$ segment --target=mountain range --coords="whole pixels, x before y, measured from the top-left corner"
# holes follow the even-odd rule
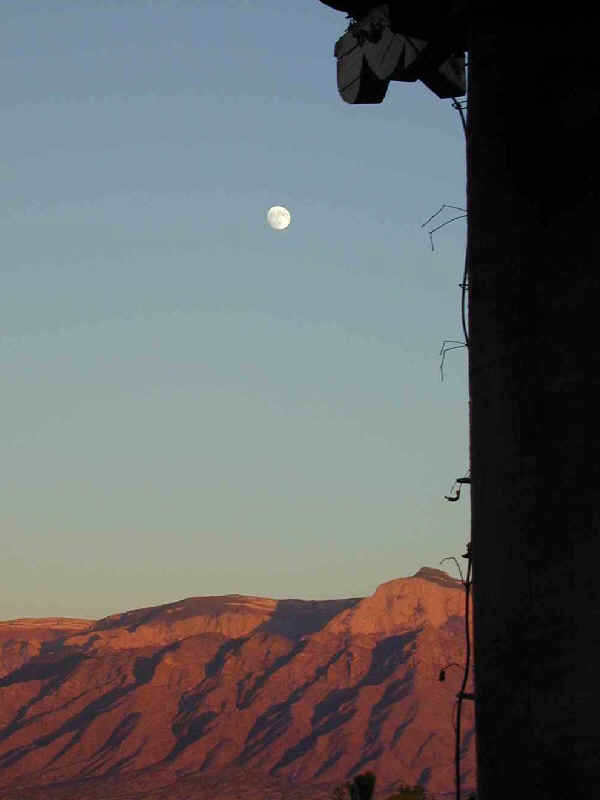
[[[423,567],[413,576],[383,583],[370,597],[315,601],[241,596],[199,597],[113,615],[97,621],[58,618],[0,621],[0,788],[2,800],[68,800],[128,798],[199,800],[290,800],[330,798],[333,787],[368,769],[377,775],[377,797],[385,798],[402,783],[419,784],[440,797],[452,791],[454,776],[454,717],[465,655],[465,592],[462,583],[440,570]],[[475,788],[473,703],[462,703],[461,770],[464,789]],[[439,681],[440,670],[450,664],[444,682]]]

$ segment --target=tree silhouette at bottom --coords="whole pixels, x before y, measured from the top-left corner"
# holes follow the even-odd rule
[[[371,771],[356,775],[347,785],[348,791],[350,796],[350,800],[371,800],[373,795],[376,781],[376,775]]]

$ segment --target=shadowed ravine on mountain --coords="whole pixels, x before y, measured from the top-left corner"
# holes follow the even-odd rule
[[[379,788],[420,780],[433,793],[452,789],[453,763],[452,711],[461,675],[452,669],[443,684],[436,679],[442,666],[464,660],[464,591],[461,583],[438,570],[423,569],[415,576],[382,584],[370,598],[326,601],[277,600],[238,596],[192,598],[153,608],[127,612],[95,622],[59,620],[22,620],[0,623],[0,669],[0,785],[8,792],[45,790],[44,798],[64,798],[67,786],[82,799],[93,785],[104,799],[117,784],[135,798],[134,787],[171,786],[195,775],[205,788],[221,775],[224,800],[240,775],[261,775],[278,786],[304,785],[317,794],[365,768],[376,770]],[[463,768],[465,784],[474,786],[472,708],[463,710]],[[187,796],[203,797],[200,783]]]

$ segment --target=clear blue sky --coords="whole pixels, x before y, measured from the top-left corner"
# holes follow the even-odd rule
[[[379,584],[463,551],[468,537],[468,497],[452,505],[442,498],[468,464],[466,351],[450,352],[441,383],[438,352],[443,338],[461,339],[459,302],[465,235],[463,221],[439,231],[434,253],[420,224],[444,203],[465,204],[464,145],[457,113],[422,85],[393,83],[382,106],[346,106],[337,95],[333,45],[345,28],[345,17],[313,0],[3,0],[0,12],[2,147],[0,151],[2,459],[0,618],[55,615],[92,617],[195,595],[232,593],[313,598],[366,595]],[[290,208],[293,223],[282,233],[267,228],[264,213],[276,203]]]

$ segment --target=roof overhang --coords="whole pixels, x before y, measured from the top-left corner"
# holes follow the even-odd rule
[[[414,0],[410,2],[405,0],[338,0],[320,0],[320,2],[338,11],[343,12],[355,20],[359,20],[381,6],[387,6],[392,27],[396,32],[428,39],[438,36],[444,32],[465,39],[466,0]]]
[[[464,54],[466,47],[465,0],[425,0],[412,7],[402,2],[374,0],[319,0],[325,4],[348,15],[350,22],[346,31],[336,43],[334,53],[337,59],[338,90],[344,101],[353,104],[382,102],[390,80],[409,81],[422,80],[438,97],[445,98],[463,96],[466,91],[465,61]]]

